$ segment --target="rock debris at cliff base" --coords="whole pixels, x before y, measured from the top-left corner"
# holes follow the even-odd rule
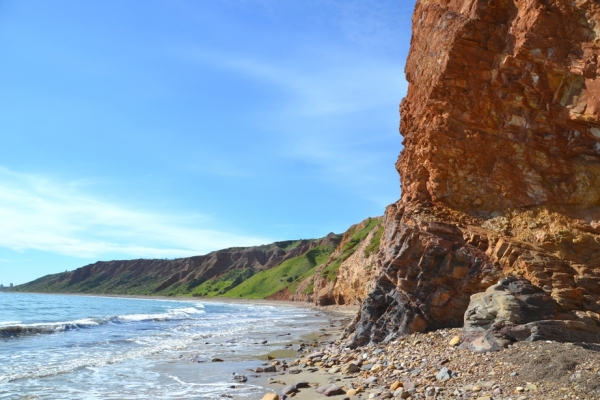
[[[302,381],[306,383],[294,397],[301,399],[317,399],[326,397],[316,392],[317,388],[333,384],[345,394],[333,398],[417,399],[422,400],[460,399],[497,400],[501,399],[524,400],[570,399],[593,400],[600,398],[600,347],[593,345],[541,341],[535,342],[518,342],[501,352],[481,353],[460,350],[456,347],[460,342],[460,329],[440,329],[436,332],[411,334],[390,343],[368,346],[353,350],[347,348],[344,341],[330,341],[319,347],[307,348],[297,360],[288,363],[289,370],[281,370],[270,377],[268,387],[282,395],[282,390]]]

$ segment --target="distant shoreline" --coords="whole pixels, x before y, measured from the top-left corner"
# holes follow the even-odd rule
[[[174,296],[133,295],[121,294],[76,293],[55,293],[35,292],[1,291],[6,293],[50,295],[82,296],[95,297],[118,298],[152,300],[198,302],[224,303],[227,304],[244,304],[267,305],[289,307],[307,308],[324,312],[328,312],[345,315],[355,315],[359,309],[359,305],[343,305],[321,306],[316,305],[310,302],[277,300],[255,299],[239,298],[241,299],[231,298],[210,297],[212,298],[200,297]]]

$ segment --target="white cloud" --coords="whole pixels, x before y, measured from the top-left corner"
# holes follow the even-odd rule
[[[32,249],[78,257],[88,258],[117,253],[130,257],[180,257],[202,254],[213,250],[234,246],[247,246],[267,243],[272,240],[256,237],[237,235],[201,227],[207,221],[199,215],[171,215],[135,209],[96,198],[85,191],[80,183],[60,182],[39,175],[19,173],[0,167],[0,246],[18,251]]]
[[[390,172],[400,149],[400,137],[397,131],[399,117],[397,107],[407,88],[402,64],[392,65],[386,60],[369,60],[351,63],[349,56],[320,49],[321,59],[318,65],[308,66],[304,64],[269,60],[256,55],[248,56],[207,51],[199,47],[177,47],[175,54],[185,60],[220,70],[225,69],[236,75],[274,87],[285,96],[282,100],[252,115],[255,124],[263,129],[266,125],[272,136],[273,153],[311,163],[319,168],[317,179],[326,179],[331,182],[349,182],[347,178],[351,177],[351,185],[361,186],[365,181],[374,180],[377,169],[375,165],[384,157],[389,158]],[[362,124],[367,126],[357,127],[355,118],[360,115],[364,117]],[[389,152],[391,146],[396,148]]]
[[[336,54],[330,49],[312,49],[312,53],[304,56],[320,59],[319,63],[289,61],[285,63],[277,62],[261,58],[256,55],[248,56],[212,51],[196,46],[178,46],[173,49],[174,54],[183,59],[220,70],[225,69],[237,74],[275,86],[291,97],[283,104],[284,110],[276,110],[278,115],[282,112],[300,117],[313,117],[346,114],[388,105],[390,100],[395,104],[406,89],[407,84],[404,77],[403,64],[393,65],[384,60],[357,61],[355,56]]]

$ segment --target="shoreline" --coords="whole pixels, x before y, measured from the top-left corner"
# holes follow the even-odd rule
[[[213,375],[222,389],[219,395],[205,399],[227,398],[253,400],[262,400],[267,393],[277,393],[280,400],[284,389],[295,391],[293,399],[304,400],[325,399],[325,395],[315,392],[318,387],[332,383],[339,388],[341,394],[331,397],[339,399],[384,399],[439,400],[446,399],[497,400],[600,399],[600,345],[578,343],[536,342],[518,342],[499,352],[477,353],[458,349],[461,328],[448,328],[425,333],[414,333],[385,344],[368,345],[354,350],[348,349],[340,338],[342,333],[354,316],[357,306],[319,307],[309,303],[245,299],[214,299],[174,297],[100,295],[101,297],[215,303],[263,305],[281,307],[297,307],[319,314],[320,320],[300,335],[286,336],[286,326],[302,326],[300,321],[291,319],[277,331],[262,335],[260,330],[255,332],[251,341],[269,340],[242,357],[229,357],[228,341],[223,343],[223,362],[211,362],[210,358],[202,363],[189,362],[195,353],[203,356],[201,348],[182,348],[179,359],[154,358],[152,369],[168,376],[179,377],[190,385],[207,385]],[[248,381],[244,383],[235,382],[231,377],[232,372],[246,376]],[[274,364],[276,372],[256,372],[256,368],[265,368]],[[292,386],[302,381],[306,382],[295,390]],[[239,336],[246,337],[248,331],[243,331]],[[98,296],[77,293],[76,296]],[[268,316],[262,323],[269,324]]]
[[[289,308],[304,309],[303,314],[313,315],[314,325],[304,325],[300,319],[292,318],[281,326],[281,331],[272,332],[269,328],[271,318],[267,317],[258,324],[265,324],[264,335],[260,329],[251,334],[247,331],[240,332],[237,337],[232,337],[234,343],[241,338],[251,338],[250,342],[258,342],[248,348],[252,350],[242,355],[237,352],[230,352],[229,341],[222,341],[223,350],[222,355],[217,352],[216,357],[222,358],[224,362],[211,362],[211,353],[203,353],[202,344],[181,349],[179,358],[148,357],[151,364],[150,371],[156,371],[161,377],[172,376],[191,385],[210,385],[211,380],[223,388],[230,387],[219,393],[246,400],[253,399],[260,400],[267,393],[277,389],[268,378],[278,379],[279,373],[256,374],[249,369],[264,367],[274,361],[291,363],[299,354],[297,348],[301,346],[308,348],[317,348],[332,340],[336,340],[356,314],[358,306],[317,306],[312,303],[255,299],[236,299],[160,296],[80,294],[12,292],[21,295],[48,295],[48,299],[41,302],[52,302],[51,296],[99,297],[103,298],[169,301],[193,303],[267,306],[279,308],[278,314],[286,314]],[[230,378],[232,373],[248,376],[247,383],[238,383]],[[305,328],[303,333],[288,335],[295,330],[292,326]],[[196,357],[202,359],[202,363],[191,361]],[[207,338],[214,347],[215,341]],[[217,399],[209,395],[206,399]],[[260,346],[262,339],[267,343]],[[257,394],[249,397],[248,392]],[[298,314],[290,310],[292,316]]]
[[[251,299],[246,298],[204,297],[170,296],[139,295],[117,294],[78,293],[62,293],[32,292],[2,291],[5,293],[19,294],[56,295],[92,297],[116,298],[150,300],[173,301],[200,302],[205,302],[231,304],[269,305],[289,307],[308,308],[321,311],[332,311],[342,313],[352,313],[356,314],[359,309],[360,305],[342,305],[320,306],[310,302],[283,300]]]

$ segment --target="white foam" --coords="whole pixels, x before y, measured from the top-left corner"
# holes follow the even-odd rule
[[[21,321],[0,321],[0,327],[6,326],[19,325],[21,324]]]
[[[163,321],[167,320],[187,318],[194,314],[203,314],[206,312],[204,310],[200,310],[196,308],[190,307],[191,308],[176,309],[172,309],[165,313],[149,314],[138,314],[120,315],[116,317],[118,321],[125,322],[146,321]]]

